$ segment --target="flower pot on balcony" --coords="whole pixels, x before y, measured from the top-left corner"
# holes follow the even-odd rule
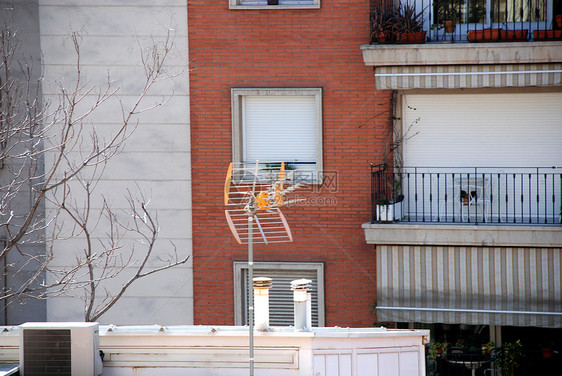
[[[387,33],[382,31],[375,34],[375,41],[376,41],[380,44],[385,44],[390,42],[390,38],[388,38]]]
[[[562,14],[559,14],[554,16],[554,24],[556,28],[561,29],[562,29]]]
[[[533,33],[534,40],[537,41],[545,41],[562,40],[562,30],[535,30]]]
[[[419,32],[415,32],[399,33],[397,36],[397,44],[420,44],[425,43],[426,33],[426,31],[421,31]]]
[[[379,221],[384,222],[390,222],[399,221],[402,217],[402,202],[396,202],[398,203],[378,204],[376,205],[377,213],[377,217]]]
[[[456,22],[454,21],[450,21],[444,21],[445,32],[448,33],[452,33],[454,32],[456,27]]]
[[[500,40],[503,42],[516,42],[527,41],[528,32],[527,28],[522,30],[501,30],[500,33]]]
[[[278,5],[278,1],[280,0],[268,0],[268,5]]]
[[[500,28],[493,28],[495,29],[472,30],[468,31],[467,38],[469,42],[497,42],[500,37]]]
[[[542,349],[541,347],[542,357],[544,359],[550,359],[554,357],[554,351],[552,348],[548,347],[543,347]]]

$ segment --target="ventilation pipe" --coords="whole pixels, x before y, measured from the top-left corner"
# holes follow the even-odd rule
[[[311,293],[309,292],[312,281],[307,279],[299,279],[291,282],[291,289],[293,290],[294,310],[294,327],[295,331],[310,331],[312,326],[311,301]]]
[[[253,279],[254,300],[255,330],[266,331],[269,327],[269,290],[272,285],[272,279],[267,277],[257,277]]]

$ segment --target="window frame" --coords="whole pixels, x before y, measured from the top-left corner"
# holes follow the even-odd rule
[[[324,264],[316,262],[254,262],[254,277],[258,273],[260,269],[273,269],[291,272],[299,270],[316,271],[317,285],[318,313],[318,327],[325,327],[325,307],[324,274]],[[244,283],[243,270],[248,270],[248,263],[245,261],[234,261],[233,265],[234,273],[234,307],[235,325],[239,326],[244,325],[244,315],[245,311],[243,305],[244,299],[242,291],[242,284]],[[290,293],[290,286],[287,286],[287,289]],[[246,285],[243,289],[247,289]]]
[[[243,141],[243,97],[248,96],[314,96],[315,101],[316,123],[316,163],[315,168],[317,177],[323,170],[323,150],[322,148],[323,142],[322,95],[322,88],[231,88],[231,95],[232,125],[232,161],[235,165],[240,164],[243,160],[243,152],[244,148]]]
[[[254,0],[265,4],[261,5],[246,5],[242,3],[245,0],[229,0],[229,9],[238,10],[253,10],[251,9],[261,10],[265,9],[270,10],[298,9],[317,9],[321,8],[321,0],[309,0],[310,4],[298,4],[305,0],[294,0],[292,4],[267,5],[267,0]],[[278,1],[283,2],[283,0]]]

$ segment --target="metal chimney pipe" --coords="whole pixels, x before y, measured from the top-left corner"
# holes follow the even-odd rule
[[[257,277],[253,279],[254,300],[255,328],[257,330],[264,331],[269,328],[269,290],[272,285],[272,279],[267,277]]]
[[[310,331],[312,327],[312,295],[310,291],[307,292],[306,311],[306,320],[307,318],[306,326],[308,329],[308,331]]]
[[[311,328],[311,293],[309,292],[312,281],[307,279],[299,279],[291,282],[291,289],[293,290],[294,310],[294,327],[295,331],[309,331]]]

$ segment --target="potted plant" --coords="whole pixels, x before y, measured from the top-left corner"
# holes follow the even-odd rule
[[[417,14],[415,7],[409,4],[401,4],[399,8],[395,13],[394,32],[396,35],[396,41],[398,44],[425,43],[426,31],[423,31],[423,10]]]
[[[528,31],[528,29],[521,29],[517,30],[500,30],[500,40],[503,42],[516,42],[527,41]]]
[[[495,42],[499,41],[501,28],[487,28],[489,29],[475,30],[470,30],[467,34],[467,38],[469,42]]]
[[[399,221],[402,217],[402,208],[404,197],[401,188],[401,174],[398,173],[393,175],[393,179],[388,184],[386,191],[388,193],[379,200],[376,206],[378,220],[382,222],[388,222]]]
[[[534,31],[533,32],[533,39],[536,41],[549,41],[562,40],[562,30],[536,30]]]
[[[392,33],[392,21],[393,15],[392,11],[386,11],[376,6],[371,13],[371,30],[370,43],[372,44],[377,43],[381,44],[393,42]]]
[[[494,341],[490,341],[487,343],[482,345],[481,347],[482,351],[482,355],[491,355],[492,353],[495,349],[495,343]]]
[[[438,29],[444,28],[446,33],[452,33],[456,30],[456,25],[461,18],[461,12],[460,10],[464,4],[464,0],[435,0],[433,1],[435,20],[437,25],[442,25],[442,27],[438,27]]]
[[[268,0],[268,5],[278,5],[278,1],[280,0]]]
[[[547,343],[542,345],[541,346],[541,350],[542,358],[545,359],[550,359],[554,357],[554,349],[552,343]]]
[[[401,201],[387,200],[381,200],[377,205],[377,216],[380,222],[388,222],[399,221],[402,217],[402,203],[403,197]]]
[[[445,343],[435,342],[437,343],[432,343],[430,347],[428,352],[430,357],[433,361],[435,361],[439,358],[443,357],[445,353],[446,355],[447,344]]]
[[[444,23],[445,32],[448,33],[452,33],[455,31],[456,25],[456,21],[452,20],[445,20]]]
[[[496,358],[496,362],[501,369],[503,376],[511,375],[512,376],[514,375],[514,369],[519,366],[523,352],[522,351],[523,347],[519,339],[514,342],[509,342],[502,345],[497,352]]]
[[[459,355],[460,354],[464,354],[465,350],[465,340],[461,338],[455,342],[454,346],[452,346],[450,350],[452,354],[457,354],[458,357]]]
[[[536,41],[553,41],[562,40],[562,15],[559,14],[554,16],[552,23],[552,30],[533,30],[533,39]]]
[[[562,14],[558,14],[554,16],[554,21],[553,23],[556,28],[561,29],[562,29]]]

